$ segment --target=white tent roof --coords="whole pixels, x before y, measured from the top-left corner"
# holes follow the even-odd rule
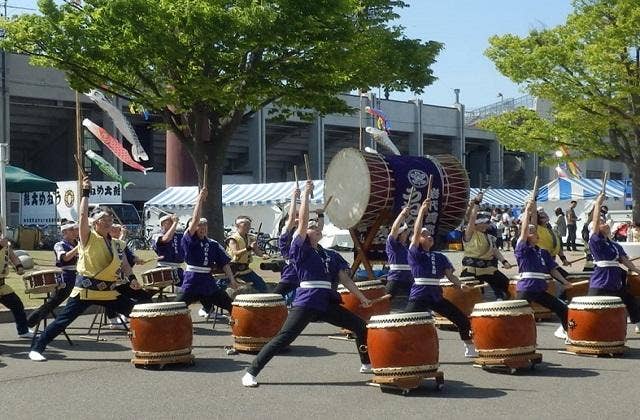
[[[557,178],[539,189],[538,197],[538,201],[579,200],[596,197],[601,192],[602,182],[600,179],[575,179]],[[617,180],[607,180],[606,196],[613,198],[623,198],[625,190],[625,181]]]
[[[226,184],[222,186],[223,206],[227,207],[236,206],[244,206],[273,205],[284,204],[290,202],[291,195],[295,182],[287,182],[260,184]],[[145,207],[156,207],[162,209],[171,209],[192,208],[198,194],[198,188],[194,186],[192,187],[169,187],[145,203]],[[311,202],[317,204],[323,203],[323,198],[324,180],[314,181],[314,197]],[[303,187],[302,181],[299,186]]]

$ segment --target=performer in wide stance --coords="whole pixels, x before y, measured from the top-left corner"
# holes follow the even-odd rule
[[[29,327],[35,327],[38,322],[44,318],[69,297],[75,285],[76,273],[76,266],[78,258],[79,245],[78,242],[79,233],[78,226],[74,221],[61,220],[61,226],[62,240],[58,242],[54,245],[55,262],[56,266],[62,270],[61,281],[62,279],[61,287],[54,291],[50,298],[46,299],[42,305],[31,313],[27,319]]]
[[[294,187],[292,194],[288,217],[286,223],[283,227],[278,240],[278,244],[281,255],[285,261],[285,265],[281,271],[280,280],[274,291],[286,298],[287,295],[296,290],[299,285],[299,280],[294,266],[289,255],[294,232],[296,227],[297,209],[297,201],[300,196],[300,188]]]
[[[122,296],[115,290],[121,271],[130,281],[131,288],[139,288],[138,283],[124,254],[125,242],[111,237],[110,233],[113,222],[113,215],[109,210],[98,209],[92,214],[93,230],[90,226],[88,211],[88,204],[91,187],[90,178],[85,176],[82,185],[82,197],[80,202],[79,223],[79,233],[80,249],[77,267],[77,276],[75,286],[66,304],[65,308],[51,324],[45,329],[32,348],[29,354],[30,360],[41,361],[47,360],[42,354],[47,345],[91,305],[100,305],[121,314],[128,316],[133,306],[133,302]]]
[[[411,272],[411,268],[408,263],[408,243],[410,231],[408,226],[405,222],[410,212],[410,207],[404,207],[392,224],[391,229],[386,241],[386,253],[389,265],[389,272],[387,276],[386,293],[392,299],[396,299],[399,295],[408,296],[410,290],[413,283],[413,278]]]
[[[258,386],[257,377],[266,364],[282,349],[294,341],[311,321],[321,320],[352,331],[356,337],[356,344],[362,364],[360,369],[361,373],[371,373],[371,367],[366,349],[366,322],[340,305],[340,295],[336,292],[338,280],[367,307],[371,303],[356,286],[348,274],[348,264],[337,253],[323,249],[318,243],[322,237],[322,233],[317,224],[309,222],[309,197],[313,188],[313,182],[307,180],[299,212],[299,224],[291,245],[290,256],[293,260],[301,283],[287,319],[278,334],[261,349],[242,379],[242,385],[249,387]]]
[[[522,220],[522,226],[515,250],[515,256],[517,261],[520,277],[516,285],[517,299],[524,299],[530,303],[535,302],[553,311],[561,321],[561,326],[555,331],[554,335],[559,338],[566,338],[567,318],[568,308],[566,303],[546,291],[548,286],[545,276],[549,274],[568,289],[572,287],[572,283],[568,282],[558,269],[558,265],[548,251],[538,246],[537,219],[536,204],[533,200],[528,202]]]
[[[588,296],[616,296],[621,298],[625,305],[631,322],[636,324],[635,332],[640,334],[640,308],[637,303],[634,296],[630,294],[626,287],[627,272],[621,268],[620,264],[635,272],[640,272],[636,266],[629,259],[623,248],[616,242],[610,239],[611,231],[609,224],[601,216],[601,207],[604,201],[605,196],[603,192],[595,199],[589,243],[589,248],[593,254],[595,267],[589,282]]]
[[[452,264],[444,254],[430,251],[434,243],[433,234],[423,227],[423,221],[431,205],[431,201],[428,197],[422,203],[414,226],[414,230],[408,253],[408,261],[414,281],[405,312],[416,312],[435,311],[452,322],[458,327],[460,338],[464,341],[465,357],[476,357],[477,353],[470,336],[470,330],[471,326],[468,318],[459,308],[443,297],[440,279],[446,276],[454,286],[463,290],[467,288],[453,273],[454,269]]]

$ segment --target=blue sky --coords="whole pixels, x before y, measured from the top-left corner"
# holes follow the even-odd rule
[[[406,27],[406,32],[409,37],[442,42],[446,45],[433,68],[438,80],[426,89],[425,93],[421,96],[425,103],[441,105],[451,105],[454,101],[453,88],[461,89],[461,100],[469,109],[499,101],[498,93],[502,93],[505,98],[517,97],[523,94],[518,87],[500,74],[491,62],[482,54],[488,46],[488,39],[491,35],[510,33],[525,35],[533,28],[553,27],[564,22],[571,9],[570,0],[404,0],[411,6],[400,11],[401,18],[397,22]],[[9,0],[8,4],[12,6],[35,8],[36,0]],[[391,97],[395,99],[410,99],[414,96],[409,93],[393,93]],[[9,9],[9,14],[21,11],[17,9]]]

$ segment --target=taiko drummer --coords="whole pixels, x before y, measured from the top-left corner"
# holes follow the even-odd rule
[[[566,338],[567,319],[568,307],[563,301],[548,293],[546,277],[549,274],[563,284],[565,288],[571,288],[572,284],[565,279],[559,270],[556,261],[547,250],[541,248],[537,245],[538,240],[535,201],[528,201],[522,221],[523,225],[515,249],[515,255],[519,270],[520,276],[516,286],[517,298],[537,303],[553,311],[561,321],[561,325],[554,334],[557,338]]]
[[[460,337],[464,343],[466,357],[476,357],[477,353],[470,337],[470,323],[468,318],[459,308],[443,297],[440,279],[446,276],[455,286],[464,290],[468,287],[460,282],[457,276],[453,274],[454,268],[446,256],[441,253],[430,251],[434,243],[433,235],[427,229],[422,227],[425,216],[431,206],[431,201],[428,197],[420,207],[414,228],[413,236],[408,250],[408,260],[414,280],[405,312],[421,312],[432,310],[437,312],[455,324],[458,328]]]
[[[408,242],[410,231],[408,226],[405,221],[409,215],[410,207],[405,207],[399,214],[392,225],[391,229],[386,241],[386,252],[389,264],[389,272],[387,278],[386,292],[392,299],[402,294],[408,294],[413,283],[413,279],[408,261]]]
[[[634,296],[630,294],[626,287],[626,279],[627,273],[620,267],[620,263],[632,271],[638,272],[638,268],[629,259],[623,248],[617,242],[610,240],[611,232],[610,226],[600,217],[601,207],[605,197],[603,192],[595,200],[589,243],[589,248],[594,258],[595,267],[590,279],[588,296],[617,296],[621,298],[627,309],[631,323],[636,323],[635,332],[640,334],[640,308],[635,300]]]
[[[340,305],[340,295],[336,292],[338,280],[362,302],[362,306],[368,306],[372,303],[362,294],[348,274],[348,264],[338,253],[323,249],[318,243],[322,237],[322,233],[317,224],[309,221],[309,197],[313,188],[313,181],[307,181],[299,211],[299,224],[292,241],[290,255],[294,262],[300,282],[292,308],[283,326],[276,336],[261,349],[242,379],[242,385],[249,387],[259,386],[256,377],[270,360],[282,349],[294,341],[311,321],[321,320],[354,332],[361,363],[360,373],[371,373],[369,357],[366,351],[366,322]]]

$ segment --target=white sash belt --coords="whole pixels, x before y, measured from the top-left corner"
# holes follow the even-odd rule
[[[185,271],[190,272],[203,273],[208,274],[212,271],[210,267],[206,267],[189,265],[187,263]]]
[[[63,266],[59,268],[64,271],[76,271],[76,266],[74,265],[70,266]]]
[[[440,286],[440,279],[428,278],[416,278],[415,277],[414,282],[416,285],[425,286]]]
[[[304,288],[314,288],[327,289],[331,289],[331,282],[325,281],[302,281],[299,287]]]
[[[159,261],[158,262],[158,266],[161,267],[176,267],[174,268],[180,267],[182,263],[160,261]]]
[[[540,279],[544,280],[548,278],[548,275],[544,273],[536,272],[523,272],[519,274],[521,280],[524,279],[532,279],[530,278],[536,279]]]
[[[407,264],[390,264],[390,271],[410,271],[411,269],[409,265]]]
[[[598,267],[619,267],[619,265],[618,261],[604,260],[600,261],[594,261],[594,264]]]

